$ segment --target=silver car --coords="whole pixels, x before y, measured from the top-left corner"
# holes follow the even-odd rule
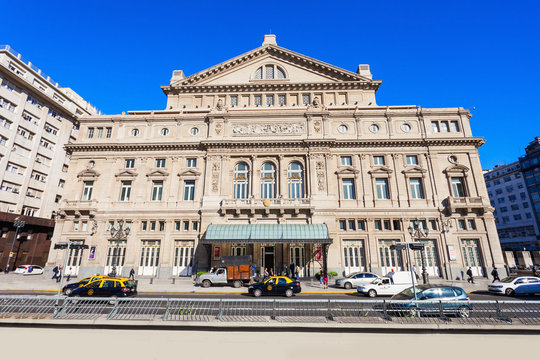
[[[354,287],[356,288],[358,285],[370,283],[376,279],[380,277],[376,274],[365,272],[361,272],[359,273],[353,273],[344,278],[338,279],[336,280],[335,285],[338,287],[342,287],[346,289],[350,289]]]

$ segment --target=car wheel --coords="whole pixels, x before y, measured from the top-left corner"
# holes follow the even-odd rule
[[[348,290],[352,288],[352,284],[349,282],[348,282],[344,284],[344,288]]]
[[[457,315],[462,318],[469,318],[470,314],[470,308],[466,306],[463,306],[459,307]]]
[[[293,295],[293,290],[291,289],[287,289],[285,292],[285,296],[288,297],[292,297]]]
[[[67,288],[69,289],[66,289],[64,293],[66,296],[70,296],[71,295],[73,290],[71,288]]]
[[[109,302],[110,305],[115,305],[115,304],[118,299],[119,298],[115,295],[114,295],[110,297]]]
[[[367,296],[373,298],[377,296],[377,292],[373,289],[370,289],[367,294]]]
[[[408,315],[413,318],[415,318],[420,317],[420,313],[417,307],[415,306],[410,306],[408,310]]]
[[[207,288],[211,286],[211,281],[209,280],[204,280],[202,283],[203,287]]]
[[[514,294],[514,290],[510,288],[509,288],[505,290],[505,295],[509,296],[513,296]]]
[[[261,297],[262,294],[262,290],[260,289],[255,289],[253,292],[254,297]]]
[[[236,280],[235,282],[234,280],[233,286],[236,288],[240,288],[242,286],[242,282],[240,280]]]

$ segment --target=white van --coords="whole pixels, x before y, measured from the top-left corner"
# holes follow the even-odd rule
[[[413,281],[410,272],[404,271],[397,272],[390,272],[384,277],[379,278],[368,284],[359,285],[357,288],[357,292],[366,296],[373,297],[380,295],[385,295],[389,296],[397,294],[413,285]]]

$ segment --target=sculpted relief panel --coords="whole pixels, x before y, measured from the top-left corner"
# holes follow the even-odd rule
[[[264,123],[256,124],[250,123],[240,124],[236,124],[232,126],[232,132],[233,136],[265,135],[294,135],[301,134],[305,133],[305,125],[299,122],[297,123]]]

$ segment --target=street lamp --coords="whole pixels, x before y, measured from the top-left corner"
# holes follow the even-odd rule
[[[130,227],[131,223],[125,222],[122,219],[118,221],[118,227],[111,226],[110,230],[111,240],[116,240],[116,247],[113,252],[113,258],[111,266],[115,267],[120,265],[118,263],[119,261],[119,249],[120,241],[125,241],[130,232]]]
[[[409,235],[410,233],[412,240],[416,239],[420,243],[417,247],[412,249],[421,250],[422,274],[423,284],[429,284],[428,275],[426,269],[424,257],[424,253],[425,245],[421,243],[421,240],[427,238],[429,233],[429,229],[424,229],[419,226],[420,222],[418,220],[414,220],[411,225],[408,229]]]
[[[25,226],[25,221],[20,219],[19,217],[15,217],[13,225],[16,227],[16,231],[12,242],[11,247],[9,254],[8,260],[6,265],[6,269],[9,269],[9,265],[13,256],[13,251],[14,245],[19,233],[20,229]]]

